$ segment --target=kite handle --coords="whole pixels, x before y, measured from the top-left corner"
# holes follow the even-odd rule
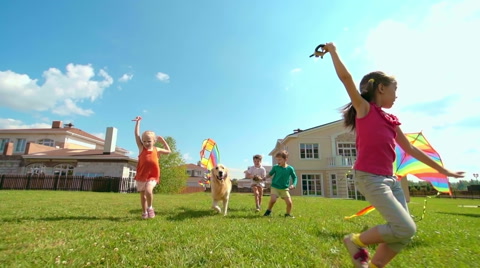
[[[323,51],[319,50],[325,46],[325,44],[320,44],[315,48],[315,52],[321,52]],[[314,57],[312,56],[319,57],[315,55],[315,53],[312,54],[308,57]],[[323,60],[323,55],[321,57]]]

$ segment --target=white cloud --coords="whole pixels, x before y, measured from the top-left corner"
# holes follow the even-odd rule
[[[65,74],[55,68],[50,68],[42,74],[45,81],[42,85],[38,85],[38,80],[30,78],[27,74],[19,74],[9,70],[5,71],[0,71],[0,102],[0,106],[6,107],[22,111],[39,111],[54,110],[61,111],[61,114],[71,114],[90,115],[92,111],[82,109],[77,106],[78,103],[87,100],[94,101],[102,95],[104,89],[108,87],[113,83],[113,79],[102,68],[97,74],[103,80],[94,80],[95,74],[93,67],[90,65],[81,65],[67,64]]]
[[[105,139],[105,133],[93,133],[91,134],[99,138],[104,139]]]
[[[170,81],[170,76],[168,74],[160,72],[159,71],[156,75],[156,78],[160,81],[165,83],[169,83]]]
[[[366,52],[374,70],[381,70],[395,75],[398,81],[397,100],[392,112],[400,118],[403,130],[409,132],[424,131],[425,135],[441,155],[448,169],[463,169],[468,172],[478,172],[480,168],[477,163],[480,158],[480,109],[476,108],[480,102],[480,91],[475,79],[478,75],[478,66],[480,55],[477,51],[480,46],[480,39],[474,34],[480,27],[480,6],[477,1],[468,0],[460,2],[442,2],[431,7],[421,19],[404,16],[404,20],[386,20],[370,31],[365,46]]]
[[[38,128],[51,128],[51,124],[42,123],[26,124],[20,120],[13,119],[7,118],[0,118],[0,129],[19,129]]]
[[[185,162],[191,162],[192,158],[193,159],[190,155],[189,153],[185,153],[184,155],[183,153],[183,158]]]
[[[290,71],[292,73],[297,73],[302,71],[302,69],[300,68],[295,68]]]
[[[123,82],[123,83],[127,82],[133,78],[133,74],[130,74],[126,73],[122,75],[118,80],[119,82]]]
[[[60,115],[79,114],[77,115],[89,116],[93,114],[93,111],[90,109],[85,110],[77,106],[75,102],[70,99],[65,99],[63,104],[52,109],[52,113]]]

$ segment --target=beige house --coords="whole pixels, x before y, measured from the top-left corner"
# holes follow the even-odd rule
[[[70,124],[63,125],[61,121],[53,121],[51,128],[25,129],[0,129],[0,174],[34,174],[57,175],[69,175],[89,177],[98,177],[103,176],[131,178],[135,177],[137,160],[129,157],[127,150],[116,146],[117,129],[112,127],[107,128],[105,140],[77,128]]]
[[[277,140],[275,147],[269,154],[272,158],[272,163],[276,163],[275,154],[282,150],[287,150],[289,154],[288,164],[295,168],[298,179],[296,189],[291,190],[291,195],[316,196],[320,196],[334,198],[352,198],[356,199],[362,196],[356,190],[351,172],[352,167],[357,155],[355,144],[355,135],[343,126],[343,119],[304,130],[298,129],[284,138]]]

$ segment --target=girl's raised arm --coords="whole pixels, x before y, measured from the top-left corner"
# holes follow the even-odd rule
[[[356,111],[358,117],[360,118],[365,116],[368,112],[370,107],[369,104],[360,94],[354,83],[352,76],[344,65],[336,51],[336,46],[332,43],[328,43],[322,48],[322,52],[316,52],[315,55],[318,56],[322,56],[327,53],[330,53],[337,75],[343,84],[351,100],[352,104]]]

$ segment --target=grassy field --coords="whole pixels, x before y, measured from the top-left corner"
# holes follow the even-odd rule
[[[265,217],[253,211],[253,197],[249,194],[233,194],[228,217],[214,214],[210,209],[210,196],[206,193],[182,195],[155,195],[156,219],[140,220],[139,194],[45,191],[0,191],[0,267],[13,267],[93,266],[102,267],[353,267],[341,241],[343,235],[382,223],[382,219],[376,211],[365,216],[346,221],[343,217],[354,213],[368,204],[364,201],[342,200],[308,197],[293,197],[295,219],[283,218],[285,205],[282,200],[276,204],[272,217]],[[480,263],[480,208],[465,208],[457,205],[480,205],[480,200],[455,200],[435,198],[428,201],[426,218],[418,223],[418,232],[409,246],[391,263],[391,267],[478,267]],[[414,198],[409,206],[412,214],[420,216],[423,208],[423,198]]]

